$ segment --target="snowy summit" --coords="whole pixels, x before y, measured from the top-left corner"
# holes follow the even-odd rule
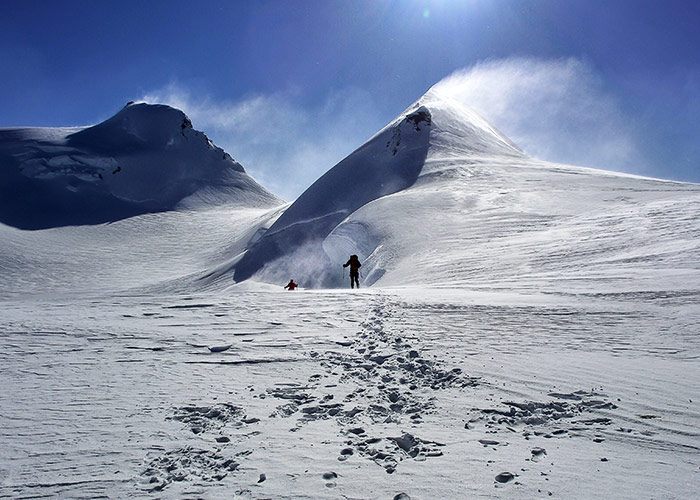
[[[353,223],[354,213],[380,199],[407,192],[430,172],[430,163],[435,157],[473,159],[487,157],[524,158],[523,152],[485,121],[459,104],[431,91],[324,175],[303,193],[250,249],[236,266],[235,280],[244,280],[256,273],[264,280],[276,280],[289,273],[303,276],[302,283],[311,286],[335,286],[340,283],[331,268],[343,255],[355,253],[381,260],[380,252],[374,253],[381,244],[381,236],[372,233],[371,225]],[[374,283],[386,269],[374,264],[368,276],[369,284]],[[426,216],[432,207],[424,205]]]
[[[183,112],[165,105],[136,104],[130,103],[113,117],[97,125],[83,128],[0,128],[0,222],[23,229],[38,229],[59,226],[109,222],[144,213],[171,210],[193,195],[201,195],[211,202],[217,198],[250,206],[271,205],[279,201],[247,175],[242,166],[210,141],[205,134],[194,129],[191,122]]]

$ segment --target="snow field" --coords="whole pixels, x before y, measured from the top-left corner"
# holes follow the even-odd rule
[[[697,337],[681,330],[660,345],[657,332],[669,317],[622,301],[409,287],[393,290],[317,292],[247,291],[163,296],[85,297],[75,301],[9,301],[2,331],[2,408],[0,445],[4,451],[0,491],[3,496],[71,496],[254,498],[393,498],[402,493],[413,499],[460,498],[577,498],[689,498],[700,474],[697,458],[700,445],[697,377],[692,377],[700,351]],[[692,307],[680,300],[674,311],[692,314]]]

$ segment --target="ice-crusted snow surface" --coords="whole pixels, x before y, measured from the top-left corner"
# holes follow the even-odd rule
[[[223,203],[216,193],[173,211],[144,214],[110,223],[27,231],[0,224],[0,498],[298,498],[302,499],[571,498],[697,498],[700,473],[700,186],[545,163],[527,157],[483,119],[431,92],[328,173],[291,205]],[[289,277],[307,285],[343,284],[342,264],[352,252],[363,259],[362,290],[324,289],[282,290]],[[234,284],[231,275],[240,271],[255,278]]]
[[[3,305],[0,393],[0,493],[3,497],[144,498],[440,498],[694,498],[700,478],[700,403],[698,396],[697,296],[591,296],[422,288],[286,292],[263,285],[244,284],[221,293],[95,295],[6,300]]]

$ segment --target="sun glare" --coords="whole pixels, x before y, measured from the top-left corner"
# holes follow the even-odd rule
[[[440,17],[448,14],[455,15],[459,13],[463,14],[474,10],[478,11],[484,8],[487,4],[482,0],[413,0],[404,4],[408,8],[414,12],[418,11],[423,19],[431,19]]]

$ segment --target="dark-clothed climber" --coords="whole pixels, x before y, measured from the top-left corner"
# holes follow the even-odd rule
[[[361,266],[358,256],[353,254],[347,262],[342,267],[346,267],[350,266],[350,276],[351,288],[355,288],[355,284],[359,290],[360,287],[359,282],[359,269]]]

